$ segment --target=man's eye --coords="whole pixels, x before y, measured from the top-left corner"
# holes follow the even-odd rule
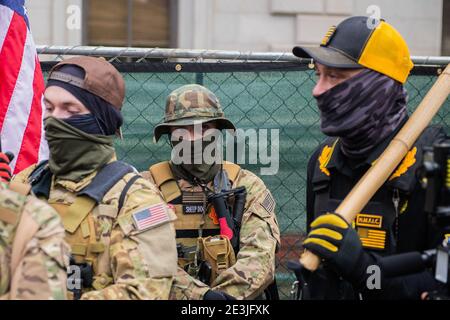
[[[75,115],[81,112],[79,111],[81,110],[75,109],[69,109],[68,111],[71,115]]]

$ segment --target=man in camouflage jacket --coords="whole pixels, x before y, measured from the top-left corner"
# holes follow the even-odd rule
[[[72,251],[71,272],[68,283],[74,298],[91,299],[168,299],[177,265],[175,236],[173,224],[174,214],[161,197],[157,188],[137,174],[133,167],[116,159],[113,141],[114,134],[120,135],[120,127],[123,121],[121,110],[125,92],[124,82],[119,72],[105,60],[89,57],[77,57],[60,62],[50,71],[44,100],[46,105],[45,132],[50,151],[49,161],[27,168],[15,177],[17,181],[31,183],[33,194],[45,200],[59,212],[66,232],[66,239]]]
[[[172,156],[172,160],[156,164],[142,174],[159,187],[166,201],[174,207],[178,218],[175,223],[180,271],[174,281],[171,294],[171,299],[254,299],[260,297],[268,286],[274,281],[275,271],[275,254],[280,245],[280,234],[275,212],[275,201],[262,180],[250,171],[242,169],[236,164],[218,159],[209,164],[204,161],[176,164]],[[209,129],[218,129],[219,134],[221,129],[235,129],[234,125],[224,117],[219,101],[211,91],[199,85],[186,85],[172,92],[167,100],[164,122],[158,125],[154,131],[156,141],[164,134],[168,134],[172,139],[173,152],[179,145],[174,133],[181,132],[181,141],[186,142],[190,149],[197,141],[201,146],[201,153],[212,146],[217,140],[210,142],[206,137]],[[222,233],[215,211],[207,200],[207,196],[226,189],[231,190],[240,187],[245,187],[247,194],[242,217],[239,241],[239,250],[236,256],[228,256],[223,266],[207,285],[197,279],[196,268],[202,261],[198,238],[217,241]],[[196,133],[195,126],[199,127],[201,133]],[[191,156],[199,152],[194,150]]]

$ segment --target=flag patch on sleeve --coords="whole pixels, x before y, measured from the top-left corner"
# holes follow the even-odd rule
[[[158,226],[169,221],[170,221],[170,217],[169,217],[166,204],[160,203],[140,210],[132,214],[133,220],[137,230],[141,231]]]
[[[268,212],[270,213],[273,212],[273,211],[275,207],[275,201],[270,192],[267,192],[265,197],[261,204],[264,209]]]

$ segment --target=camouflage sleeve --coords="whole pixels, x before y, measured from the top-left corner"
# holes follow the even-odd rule
[[[100,290],[89,292],[83,295],[81,299],[168,299],[174,276],[177,271],[177,254],[173,221],[176,217],[174,213],[163,200],[156,186],[143,179],[138,179],[132,186],[127,193],[124,206],[120,212],[111,232],[110,255],[112,272],[114,284]],[[151,216],[160,216],[155,220],[151,218],[138,224],[134,219],[149,217],[149,212]],[[134,174],[129,174],[124,178],[128,179]],[[112,198],[118,199],[120,197],[112,195]]]
[[[0,220],[0,230],[2,230],[2,234],[0,236],[0,300],[2,300],[2,296],[8,293],[9,287],[10,277],[10,267],[9,263],[10,249],[7,245],[7,239],[4,238],[8,237],[5,231],[8,227]]]
[[[189,275],[186,271],[181,268],[178,268],[178,272],[174,278],[169,298],[171,300],[202,300],[204,295],[210,288],[209,286],[198,280]]]
[[[43,202],[33,197],[29,197],[23,209],[22,216],[15,236],[21,238],[13,240],[16,246],[18,242],[25,241],[20,247],[25,248],[15,270],[11,284],[10,299],[16,299],[51,300],[67,298],[66,285],[67,280],[66,271],[69,261],[69,247],[64,240],[65,232],[59,217],[55,210]],[[37,222],[37,231],[29,240],[23,234],[30,229],[30,225]],[[26,221],[25,216],[32,218]]]
[[[247,190],[247,198],[240,235],[240,250],[235,264],[220,274],[216,279],[212,285],[212,289],[223,291],[238,299],[254,299],[260,295],[269,284],[273,281],[275,273],[275,253],[280,244],[280,234],[277,221],[274,210],[275,208],[275,200],[260,178],[250,172],[242,169],[235,184],[237,186],[245,186]]]
[[[176,276],[174,277],[169,298],[171,300],[202,300],[203,296],[210,288],[210,287],[198,280],[189,275],[186,271],[181,268],[178,268]],[[154,184],[154,179],[149,171],[144,171],[139,173],[143,176],[142,177]]]

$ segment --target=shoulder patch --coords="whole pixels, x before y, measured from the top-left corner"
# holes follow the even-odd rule
[[[413,149],[408,152],[397,169],[391,176],[388,180],[392,180],[399,177],[408,171],[408,169],[412,166],[413,166],[416,161],[417,146],[413,148]]]
[[[261,205],[267,212],[271,213],[274,211],[275,207],[275,201],[273,197],[270,192],[267,191],[263,201],[262,200]]]
[[[143,208],[131,214],[132,218],[133,218],[133,222],[137,230],[142,231],[159,226],[160,225],[171,221],[168,211],[168,206],[164,203],[158,203],[160,204],[153,205],[149,207]]]
[[[327,168],[327,166],[331,158],[334,151],[336,145],[339,139],[336,139],[332,145],[331,148],[329,145],[325,145],[323,148],[321,153],[318,159],[319,164],[319,168],[325,175],[330,176],[330,172]]]

